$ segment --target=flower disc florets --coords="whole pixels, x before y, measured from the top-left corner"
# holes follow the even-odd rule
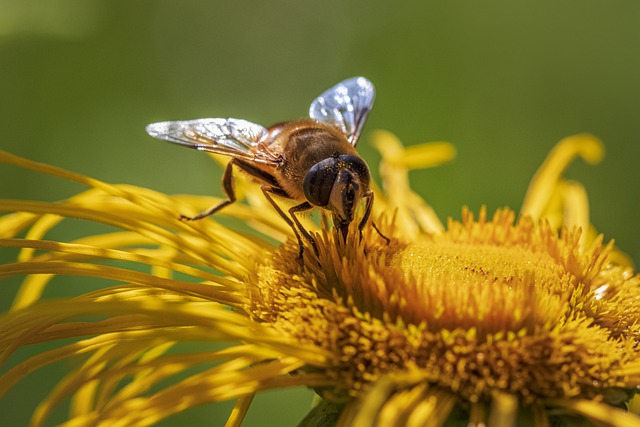
[[[333,401],[356,396],[383,375],[410,370],[418,372],[429,386],[453,392],[468,402],[478,402],[500,391],[516,395],[525,403],[577,396],[603,399],[609,391],[626,383],[620,367],[633,360],[638,324],[614,324],[608,319],[625,317],[608,311],[613,308],[638,311],[632,304],[612,305],[610,300],[638,286],[638,279],[625,280],[623,271],[607,263],[607,250],[598,240],[587,250],[580,249],[579,231],[565,231],[559,235],[545,222],[536,223],[526,217],[516,222],[511,210],[499,210],[490,221],[483,210],[477,220],[466,210],[462,222],[450,221],[445,232],[435,235],[426,234],[411,242],[403,242],[403,236],[395,236],[389,245],[374,232],[365,232],[364,240],[358,243],[354,229],[346,246],[335,233],[326,232],[318,238],[320,257],[307,253],[303,266],[295,262],[295,246],[282,247],[273,261],[258,268],[251,309],[256,317],[305,342],[325,348],[336,357],[325,373],[335,379],[336,387],[322,392]],[[392,234],[391,227],[383,227],[382,232]]]

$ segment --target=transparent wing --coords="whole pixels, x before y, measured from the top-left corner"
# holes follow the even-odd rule
[[[161,122],[149,124],[146,128],[147,133],[152,137],[193,148],[198,150],[227,155],[264,163],[277,163],[279,158],[276,154],[269,151],[266,142],[268,130],[262,126],[240,119],[206,118],[186,121],[175,121]]]
[[[342,81],[326,91],[313,101],[310,107],[309,117],[335,126],[343,132],[351,143],[355,146],[366,120],[368,113],[372,107],[375,96],[375,90],[373,84],[364,77],[356,77]]]

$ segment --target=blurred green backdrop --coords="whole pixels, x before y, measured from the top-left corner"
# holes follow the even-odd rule
[[[220,172],[205,155],[151,139],[143,132],[147,122],[209,117],[239,117],[265,125],[305,115],[311,99],[333,84],[354,74],[369,77],[377,87],[377,99],[359,148],[375,170],[378,156],[366,141],[368,132],[379,127],[394,132],[407,144],[447,139],[459,148],[456,161],[436,169],[412,173],[412,185],[442,216],[459,218],[461,206],[467,205],[476,211],[484,203],[492,211],[503,205],[519,208],[529,180],[555,142],[576,132],[591,132],[605,140],[607,159],[595,168],[576,161],[567,174],[585,184],[589,192],[594,224],[636,260],[640,260],[639,182],[637,172],[640,159],[640,3],[635,0],[604,2],[598,0],[517,2],[507,1],[474,2],[250,0],[200,1],[0,0],[0,148],[112,182],[126,182],[172,193],[220,194]],[[0,164],[0,197],[53,200],[74,194],[78,186]],[[49,369],[20,383],[0,404],[1,425],[23,426],[37,401],[44,396],[63,366]],[[279,420],[271,425],[294,425],[310,407],[310,391],[272,393],[255,401],[245,425],[265,425],[266,419]],[[161,425],[222,425],[231,404],[201,408],[165,421]],[[2,281],[1,308],[7,308],[18,281]]]

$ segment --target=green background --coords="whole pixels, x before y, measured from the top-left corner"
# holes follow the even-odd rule
[[[603,162],[595,168],[578,161],[566,174],[584,184],[590,195],[592,221],[607,238],[615,238],[619,246],[640,261],[639,181],[637,172],[640,161],[640,3],[636,1],[475,1],[423,2],[263,0],[192,1],[0,0],[0,148],[114,183],[130,183],[172,193],[221,194],[219,183],[221,172],[205,155],[151,139],[143,132],[147,122],[209,117],[239,117],[265,125],[306,115],[310,100],[335,83],[353,75],[366,75],[377,87],[377,100],[358,148],[375,171],[379,157],[367,142],[369,131],[380,128],[396,133],[406,145],[441,139],[456,144],[458,159],[440,168],[412,173],[412,185],[436,210],[442,219],[459,216],[463,204],[477,211],[483,203],[492,211],[501,206],[520,207],[529,180],[552,146],[561,138],[579,132],[592,132],[604,140],[608,154]],[[0,197],[51,200],[64,198],[79,190],[78,186],[0,164]],[[310,392],[268,393],[256,401],[245,425],[294,425],[310,406]],[[45,370],[22,382],[0,404],[1,425],[22,426],[37,400],[46,394],[61,366]],[[161,425],[221,425],[231,405],[201,408],[165,421]],[[0,281],[2,308],[6,308],[18,281]]]

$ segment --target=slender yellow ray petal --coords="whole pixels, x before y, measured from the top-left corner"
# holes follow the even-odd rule
[[[63,220],[63,218],[57,215],[43,215],[30,227],[25,237],[26,239],[33,240],[41,239],[45,234]],[[19,261],[27,261],[32,258],[34,251],[30,248],[26,248],[21,251],[17,259]]]
[[[101,190],[113,196],[122,198],[130,201],[135,205],[140,205],[155,208],[168,214],[171,214],[166,205],[150,202],[149,198],[144,196],[154,193],[159,194],[148,190],[144,193],[137,191],[131,192],[127,190],[127,186],[121,186],[111,185],[99,180],[91,178],[56,167],[33,161],[14,155],[0,149],[0,161],[54,176],[72,181]]]
[[[111,423],[115,422],[130,426],[149,425],[168,416],[208,402],[231,399],[253,394],[257,391],[275,387],[269,380],[277,378],[300,367],[300,362],[291,358],[284,358],[277,361],[258,365],[251,368],[251,375],[247,375],[242,366],[246,366],[252,361],[238,359],[194,375],[166,388],[151,396],[128,400],[119,405],[107,408],[99,415],[102,420]],[[290,383],[289,378],[284,377],[281,385]]]
[[[26,277],[23,281],[14,299],[11,309],[13,310],[25,307],[37,301],[41,296],[45,288],[48,284],[55,276],[54,274],[40,274],[36,275],[31,275]]]
[[[225,422],[225,427],[239,427],[244,419],[249,408],[254,398],[255,394],[249,394],[238,399],[226,423]]]
[[[99,390],[101,385],[99,381],[90,381],[83,384],[79,390],[74,395],[71,401],[69,411],[70,417],[78,417],[90,413],[95,403],[96,395]]]
[[[62,256],[59,254],[47,254],[38,256],[35,260],[39,262],[47,260],[66,260],[89,259],[93,258],[108,259],[116,261],[128,261],[152,266],[161,267],[174,271],[183,273],[201,279],[215,282],[221,277],[197,268],[169,261],[173,256],[164,259],[157,256],[159,251],[154,251],[154,256],[148,256],[140,254],[130,250],[126,251],[85,245],[76,243],[66,243],[44,240],[6,239],[0,239],[0,247],[15,247],[36,249],[67,254],[69,256]]]
[[[470,411],[468,427],[482,427],[487,425],[485,403],[483,402],[473,402],[470,406]]]
[[[21,232],[21,231],[30,226],[38,219],[38,216],[30,213],[22,212],[14,212],[0,217],[0,238],[10,238],[15,236]]]
[[[237,339],[237,335],[228,328],[213,329],[209,328],[184,327],[176,328],[155,329],[104,334],[46,352],[33,357],[6,372],[0,378],[0,396],[4,395],[9,388],[19,380],[30,373],[42,367],[60,360],[87,353],[100,352],[93,356],[96,362],[88,362],[90,367],[98,364],[102,366],[109,361],[124,357],[128,357],[155,345],[159,342],[171,342],[177,339],[185,341],[228,341]],[[152,375],[157,377],[156,381],[194,364],[210,362],[220,358],[229,358],[257,354],[250,359],[255,361],[261,358],[277,358],[281,353],[255,346],[242,346],[212,353],[176,355],[125,366],[119,370],[115,366],[109,375],[117,377],[134,374],[153,368]],[[79,370],[70,375],[66,381],[60,385],[50,399],[46,412],[60,400],[84,382],[100,378],[95,376],[99,372]],[[305,352],[290,348],[296,355],[308,360],[308,356],[315,357]],[[146,389],[152,383],[149,376],[141,378]],[[241,334],[245,340],[247,335]],[[127,393],[126,389],[120,393]],[[237,327],[232,330],[238,331]]]
[[[246,301],[240,296],[233,294],[231,289],[226,289],[222,286],[215,286],[211,284],[204,285],[173,279],[166,279],[148,274],[110,266],[74,262],[52,261],[50,262],[28,262],[0,265],[0,277],[24,274],[53,274],[92,277],[123,281],[139,285],[182,292],[187,295],[191,294],[210,299],[227,305],[238,306]]]
[[[67,171],[61,168],[33,161],[14,155],[3,150],[0,150],[0,161],[6,163],[43,173],[59,177],[80,183],[89,186],[97,186],[101,183],[100,181]],[[109,186],[106,183],[105,186]]]
[[[70,338],[96,335],[113,332],[121,332],[154,328],[160,327],[163,323],[158,320],[152,320],[142,315],[133,314],[116,316],[104,320],[92,322],[73,322],[69,321],[52,325],[44,328],[31,334],[22,334],[21,339],[22,345],[28,345]],[[1,343],[11,342],[12,339],[15,340],[18,334],[14,332],[13,336],[6,337],[4,333]],[[144,292],[140,292],[140,296],[145,298],[155,295]],[[158,293],[157,297],[165,297],[164,301],[171,301],[172,299]],[[184,302],[184,298],[175,298],[174,302]],[[8,346],[3,349],[8,352],[10,347]],[[33,324],[29,323],[25,327]],[[165,326],[171,326],[170,323]]]
[[[136,360],[144,349],[135,343],[136,347],[130,346],[128,354],[122,354],[122,350],[113,345],[98,349],[84,365],[61,381],[53,391],[42,403],[34,414],[34,424],[41,425],[53,409],[63,399],[78,389],[81,385],[98,379],[104,381],[106,388],[105,393],[111,391],[120,381],[125,379],[125,375],[151,367],[130,366],[132,362]],[[183,371],[196,364],[195,357],[187,358],[183,357],[181,361],[177,363],[175,357],[172,361],[168,360],[164,363],[148,364],[155,368],[150,374],[128,383],[112,397],[107,400],[103,398],[98,401],[102,403],[94,409],[103,412],[108,411],[110,407],[117,407],[121,402],[135,398],[159,381]],[[107,363],[115,359],[117,364],[107,369]],[[205,353],[199,356],[199,363],[210,359],[204,359]],[[144,343],[145,348],[150,343]],[[216,360],[215,355],[210,360]],[[129,366],[134,369],[126,370]]]
[[[32,415],[31,423],[34,427],[38,427],[42,426],[55,406],[57,405],[62,398],[71,393],[68,391],[69,385],[66,379],[58,383],[54,389],[45,400],[40,403]],[[90,359],[86,362],[84,366],[80,368],[74,376],[81,372],[84,374],[85,379],[94,375],[103,370],[107,363],[105,360],[94,364],[92,359],[100,359],[102,354],[107,353],[113,346],[97,349]],[[82,382],[82,384],[91,384],[91,381],[87,380]]]
[[[370,389],[363,395],[355,405],[351,405],[344,411],[339,420],[338,426],[364,426],[375,425],[378,416],[390,397],[399,390],[405,387],[424,382],[426,378],[424,372],[410,370],[405,372],[385,375],[372,384]]]
[[[375,425],[375,421],[381,408],[387,400],[392,394],[396,386],[393,382],[385,377],[372,384],[372,388],[365,394],[364,398],[355,404],[350,405],[342,414],[338,421],[338,426],[345,426],[362,427]]]
[[[176,343],[171,341],[147,348],[141,348],[140,352],[134,352],[132,348],[126,354],[113,353],[113,347],[105,348],[109,352],[97,350],[83,366],[72,373],[64,380],[68,385],[75,378],[82,377],[85,381],[76,382],[78,391],[73,395],[71,415],[78,416],[89,413],[95,408],[100,408],[106,405],[110,397],[125,375],[134,375],[133,381],[137,381],[150,373],[156,368],[163,365],[163,360],[157,360]],[[190,366],[210,361],[212,357],[210,353],[192,355],[179,355],[183,359],[188,360]],[[88,378],[87,371],[91,366],[99,363],[104,366],[113,361],[108,368],[99,370],[93,381]],[[69,393],[73,392],[74,387],[70,388]],[[176,362],[168,361],[170,365]],[[100,388],[95,387],[100,383]]]
[[[195,327],[199,325],[208,328],[209,334],[201,339],[217,341],[225,339],[254,342],[260,342],[264,347],[296,355],[310,364],[325,364],[329,354],[311,346],[300,348],[290,337],[282,336],[268,327],[262,327],[253,323],[243,315],[234,313],[209,303],[200,306],[193,302],[186,304],[169,304],[158,301],[129,301],[115,302],[77,302],[61,305],[54,302],[41,303],[37,310],[28,307],[18,312],[19,317],[12,316],[9,322],[0,322],[4,327],[2,331],[5,338],[0,338],[0,344],[4,350],[2,357],[6,358],[17,345],[30,340],[31,335],[39,333],[43,329],[56,322],[82,315],[93,315],[119,313],[127,313],[147,315],[153,318],[160,313],[161,325],[165,327],[165,341],[180,340],[186,336],[176,332],[176,337],[171,337],[171,330],[166,328],[170,325]],[[60,353],[53,352],[43,360],[37,356],[22,364],[20,369],[12,369],[4,376],[14,378],[14,382],[31,371],[61,358],[69,357],[79,350],[87,351],[81,346],[94,341],[88,340],[83,343],[69,346]],[[162,336],[163,329],[156,330],[123,332],[115,335],[107,334],[98,336],[106,339],[123,340],[127,337],[143,333],[157,333]],[[10,381],[6,379],[0,387],[8,386]],[[25,324],[24,318],[31,318],[30,323]]]
[[[455,148],[449,143],[429,143],[410,147],[405,149],[397,138],[391,133],[384,131],[376,131],[373,135],[372,144],[379,150],[383,157],[380,167],[380,172],[386,197],[377,197],[382,201],[387,197],[389,206],[398,209],[397,222],[398,226],[403,228],[403,234],[408,237],[413,236],[419,231],[418,227],[430,233],[438,233],[443,231],[443,227],[435,212],[422,198],[418,196],[410,189],[408,171],[412,169],[430,167],[449,161],[455,156]]]
[[[5,347],[18,337],[26,337],[62,320],[71,319],[78,316],[123,314],[140,315],[145,315],[154,320],[158,325],[187,326],[194,327],[199,326],[211,328],[211,334],[219,334],[230,339],[254,339],[253,334],[257,333],[261,341],[277,343],[285,343],[291,339],[277,335],[269,326],[258,326],[245,316],[239,313],[235,313],[216,303],[188,301],[188,304],[168,303],[161,300],[151,300],[147,298],[139,300],[101,301],[94,300],[86,301],[77,301],[71,300],[63,304],[55,301],[49,301],[39,304],[37,309],[30,307],[21,310],[11,317],[4,316],[2,334],[0,342]],[[167,331],[167,335],[171,335],[171,331]]]
[[[611,427],[640,427],[640,418],[621,409],[613,407],[604,403],[591,400],[573,399],[557,399],[548,402],[550,405],[564,409],[570,413],[579,414],[587,417],[600,425]]]
[[[515,422],[517,417],[518,407],[518,400],[515,396],[504,393],[495,393],[491,403],[491,408],[487,425],[498,427],[510,427],[515,426]]]
[[[579,155],[587,162],[593,164],[599,162],[602,158],[604,154],[604,148],[600,140],[591,135],[585,134],[580,134],[565,138],[556,145],[536,173],[529,186],[522,207],[520,211],[520,215],[527,215],[535,220],[539,219],[562,173],[573,159]]]
[[[220,401],[221,397],[214,393],[207,395],[210,386],[206,383],[201,385],[196,392],[186,389],[182,391],[178,388],[175,392],[177,399],[171,400],[174,396],[164,397],[166,396],[143,398],[127,401],[127,408],[117,408],[111,413],[95,412],[77,417],[60,425],[64,427],[98,426],[118,426],[131,427],[152,425],[156,421],[181,411],[212,401]],[[292,376],[279,376],[265,380],[259,384],[262,390],[301,386],[320,387],[330,385],[330,381],[319,375],[304,374]],[[247,391],[246,387],[239,383],[239,388],[234,391],[234,395],[248,396],[254,394]],[[253,382],[246,373],[238,377],[239,381]],[[182,402],[187,397],[193,395],[196,399]],[[201,389],[205,393],[200,393]],[[158,405],[154,407],[149,405]]]
[[[566,181],[562,187],[562,191],[564,198],[564,225],[570,229],[578,229],[582,230],[580,241],[582,248],[587,244],[588,232],[590,226],[589,211],[589,203],[587,194],[585,188],[579,183],[571,181]]]
[[[79,238],[70,242],[81,245],[104,248],[114,248],[112,249],[130,247],[135,248],[147,245],[153,245],[155,242],[135,232],[125,231],[116,231],[118,232],[113,232],[91,235]]]
[[[372,135],[371,143],[384,157],[384,161],[398,168],[411,170],[416,169],[422,169],[434,167],[450,161],[456,156],[456,150],[454,146],[447,142],[432,142],[406,147],[404,147],[397,137],[390,132],[382,130],[376,130]]]
[[[424,397],[428,388],[427,384],[423,383],[407,390],[397,392],[389,398],[379,412],[376,422],[380,425],[391,426],[395,426],[406,425],[407,419],[411,413]]]
[[[225,372],[231,369],[231,366],[235,366],[239,369],[246,369],[252,363],[260,363],[284,356],[283,354],[271,351],[266,351],[256,346],[248,345],[239,345],[222,351],[184,354],[173,356],[165,356],[159,359],[149,362],[140,361],[137,365],[126,367],[122,369],[111,369],[102,375],[106,379],[113,378],[113,382],[119,381],[126,374],[136,373],[136,377],[129,383],[112,396],[101,398],[102,404],[96,408],[102,410],[109,407],[116,407],[120,404],[143,394],[160,381],[173,374],[201,364],[210,364],[215,361],[222,361],[229,360],[230,362],[216,367],[221,372]],[[209,371],[210,373],[219,371]]]
[[[9,389],[18,381],[22,378],[40,368],[61,360],[89,352],[94,351],[100,347],[105,345],[105,338],[108,345],[119,342],[124,342],[124,339],[120,340],[116,338],[115,339],[113,333],[108,336],[102,336],[100,341],[95,339],[83,341],[45,352],[31,358],[21,363],[8,371],[1,376],[0,387],[0,397],[4,396]]]
[[[227,232],[235,237],[235,243],[230,244],[228,240],[223,241],[218,238],[214,239],[214,234],[206,234],[207,240],[203,242],[200,237],[196,242],[191,236],[177,234],[146,221],[141,221],[126,213],[121,214],[111,209],[104,210],[58,203],[30,202],[2,200],[0,204],[0,210],[13,210],[43,213],[54,213],[65,217],[83,219],[106,223],[115,227],[135,231],[157,243],[180,250],[184,253],[192,256],[201,262],[211,265],[216,265],[224,273],[236,276],[243,276],[253,261],[247,258],[239,258],[236,251],[247,249],[245,245],[248,241],[237,234],[231,232]],[[236,262],[232,263],[224,262],[224,256],[231,256]],[[193,230],[193,226],[187,226],[176,220],[176,225]],[[257,248],[253,248],[249,253],[254,253],[258,252]],[[200,227],[209,227],[210,225],[203,225]]]
[[[150,240],[134,232],[114,232],[77,239],[74,243],[82,245],[104,248],[112,248],[141,245],[148,245],[154,243]],[[55,275],[49,275],[41,274],[35,275],[27,276],[14,299],[12,309],[18,309],[31,304],[39,299],[44,289],[50,281]],[[46,255],[41,255],[41,257],[46,257]],[[58,259],[63,259],[63,257],[58,257]]]
[[[23,201],[15,200],[0,200],[0,210],[9,211],[18,211],[42,214],[46,214],[50,213],[64,217],[89,220],[100,223],[105,223],[122,229],[133,230],[150,238],[154,241],[158,243],[170,244],[175,241],[175,236],[162,228],[145,221],[142,221],[123,212],[113,209],[104,210],[100,209],[90,208],[68,202],[55,203]]]
[[[269,361],[286,355],[254,345],[238,345],[221,350],[215,351],[203,351],[199,353],[185,353],[174,355],[163,355],[153,359],[146,359],[145,357],[149,350],[141,347],[144,352],[140,357],[133,355],[127,360],[109,367],[94,377],[115,381],[126,376],[135,375],[132,382],[117,392],[118,396],[117,400],[125,400],[146,391],[158,381],[175,372],[200,364],[210,364],[218,361],[231,360],[243,369],[257,361]],[[114,354],[101,355],[97,362],[102,360],[107,361],[114,359]],[[111,400],[107,405],[116,406],[119,404],[115,400]],[[228,370],[230,365],[225,365],[219,370]],[[72,377],[79,377],[78,373],[74,373]],[[163,343],[167,345],[174,343]]]
[[[417,427],[421,426],[432,427],[439,427],[443,425],[453,409],[455,404],[456,398],[452,393],[441,391],[428,393],[423,400],[417,405],[408,418],[406,425],[408,427]]]
[[[137,388],[143,392],[155,384],[148,379],[161,370],[173,372],[181,372],[187,367],[196,366],[201,363],[203,358],[198,358],[198,354],[183,358],[183,362],[168,361],[168,363],[162,363],[165,359],[156,352],[170,348],[175,344],[174,340],[157,345],[151,345],[130,354],[118,357],[106,354],[103,358],[108,362],[112,362],[107,369],[101,370],[97,378],[102,386],[97,397],[95,407],[99,409],[111,404],[111,398],[125,394],[124,388],[132,390],[134,384],[138,385],[143,384],[144,386]],[[74,380],[71,376],[67,378],[70,384],[69,394],[86,382],[93,382],[86,378],[78,376]],[[147,358],[148,353],[153,353],[152,359]],[[127,379],[131,382],[126,383]]]

